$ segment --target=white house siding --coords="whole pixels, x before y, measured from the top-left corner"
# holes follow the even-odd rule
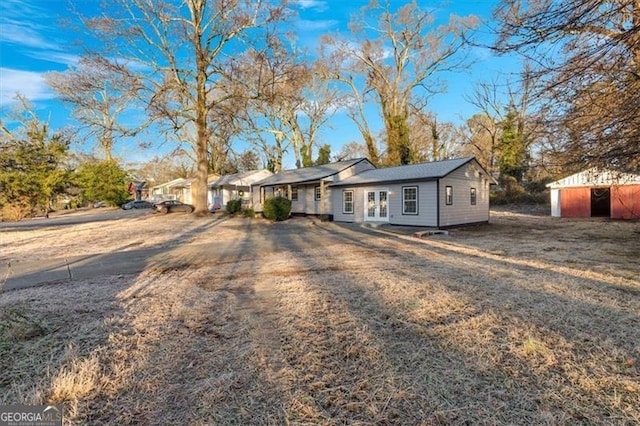
[[[231,200],[241,199],[244,207],[249,207],[251,202],[250,186],[233,186],[224,186],[221,192],[222,194],[222,199],[220,202],[223,209],[226,209],[226,204]],[[242,196],[239,195],[239,191],[244,191]]]
[[[443,227],[469,223],[484,222],[489,221],[489,182],[483,172],[477,169],[472,162],[451,173],[440,180],[439,196],[440,208],[440,221],[439,226]],[[446,205],[446,186],[451,186],[453,191],[453,201],[452,205]],[[476,188],[476,205],[471,205],[470,196],[470,192],[471,188]]]
[[[192,195],[191,186],[187,187],[189,188],[184,188],[182,193],[182,197],[180,197],[184,203],[191,204],[192,202]]]
[[[560,190],[558,189],[551,189],[550,191],[551,207],[551,216],[554,217],[560,217],[561,215],[560,202]]]
[[[312,215],[331,214],[331,191],[325,182],[325,203],[323,204],[322,200],[318,201],[315,200],[315,187],[320,186],[319,182],[312,184],[291,184],[291,187],[297,187],[298,191],[298,200],[292,200],[292,205],[291,214],[308,214]],[[253,200],[256,211],[261,212],[263,208],[260,202],[260,187],[254,187],[254,193]],[[272,186],[265,186],[264,191],[265,199],[274,196],[277,188]],[[287,192],[286,185],[283,185],[283,191],[282,196],[287,196]]]
[[[298,201],[292,201],[292,214],[310,214],[312,215],[331,214],[331,191],[325,182],[325,201],[323,206],[323,200],[315,201],[315,187],[320,186],[319,182],[314,184],[297,185],[298,191]]]
[[[292,208],[291,212],[294,214],[304,214],[310,209],[309,200],[313,201],[313,195],[309,196],[308,191],[313,191],[313,187],[309,187],[308,185],[295,185],[295,184],[291,187],[297,187],[298,196],[297,200],[292,200]]]
[[[400,183],[389,186],[390,193],[389,202],[390,213],[389,224],[433,227],[437,227],[437,186],[436,181],[425,181],[414,183]],[[402,187],[418,186],[418,215],[409,215],[403,214]]]
[[[273,197],[278,187],[282,187],[282,195],[287,197],[287,185],[298,188],[298,200],[292,200],[292,214],[305,214],[316,215],[333,214],[332,207],[331,188],[328,187],[329,184],[352,176],[363,171],[375,168],[369,161],[361,161],[333,175],[325,176],[324,188],[325,200],[315,201],[315,187],[321,186],[319,182],[308,183],[297,183],[263,186],[265,198]],[[263,208],[260,197],[260,186],[254,185],[253,188],[254,193],[253,198],[254,211],[261,212]]]
[[[410,183],[378,184],[374,185],[351,187],[336,187],[332,188],[332,198],[334,221],[349,222],[364,222],[365,208],[365,192],[371,190],[388,190],[389,223],[396,225],[403,225],[433,227],[437,226],[436,185],[436,181],[423,181],[425,182]],[[402,188],[406,186],[418,186],[418,215],[404,215],[402,212]],[[343,214],[343,204],[342,195],[345,190],[354,190],[354,214]]]
[[[347,222],[362,222],[364,219],[364,189],[361,187],[334,187],[331,191],[331,203],[333,207],[333,217],[334,221]],[[347,214],[343,213],[343,193],[345,190],[354,192],[354,214]]]

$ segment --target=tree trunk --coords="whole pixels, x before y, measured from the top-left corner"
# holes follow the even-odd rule
[[[194,213],[198,215],[205,215],[208,213],[207,192],[208,167],[207,144],[208,141],[206,120],[198,116],[197,125],[196,160],[197,165],[195,181],[191,184],[192,192],[192,202],[195,208]]]
[[[365,141],[369,157],[369,159],[373,165],[378,166],[379,164],[379,156],[376,144],[375,138],[369,133],[363,133],[363,137]]]
[[[407,122],[408,120],[407,114],[391,114],[384,118],[387,131],[387,144],[388,148],[387,155],[387,164],[390,166],[404,165],[409,164],[413,161],[413,154],[410,145],[409,131]]]

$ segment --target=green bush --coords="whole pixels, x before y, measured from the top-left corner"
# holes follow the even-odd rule
[[[238,200],[232,200],[228,201],[226,205],[226,209],[227,213],[232,214],[239,212],[241,209],[241,200],[237,199]]]
[[[255,216],[255,212],[252,208],[248,208],[243,211],[244,216],[250,218],[254,218]]]
[[[264,203],[263,208],[263,215],[268,219],[274,221],[281,221],[286,220],[289,216],[291,212],[291,200],[284,197],[275,197],[267,199]]]

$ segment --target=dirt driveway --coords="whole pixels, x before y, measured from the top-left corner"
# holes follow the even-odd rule
[[[491,224],[453,231],[448,235],[419,240],[379,230],[300,219],[275,224],[241,218],[194,219],[184,215],[156,216],[140,212],[114,221],[4,232],[0,260],[27,261],[39,256],[54,257],[161,249],[140,273],[107,275],[0,294],[0,371],[0,402],[64,402],[71,421],[116,424],[537,424],[632,424],[640,422],[640,223],[597,220],[568,221],[508,212],[495,212]]]

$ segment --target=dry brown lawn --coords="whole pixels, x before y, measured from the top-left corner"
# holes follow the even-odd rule
[[[116,221],[3,232],[0,262],[163,247],[170,258],[178,247],[194,246],[206,256],[185,256],[168,266],[152,262],[140,275],[117,274],[0,293],[0,403],[65,403],[68,423],[113,424],[427,424],[639,424],[640,416],[640,223],[594,219],[568,220],[505,211],[492,213],[491,224],[451,231],[450,235],[417,239],[380,230],[300,219],[275,224],[242,218],[195,218],[184,215],[133,214]]]

